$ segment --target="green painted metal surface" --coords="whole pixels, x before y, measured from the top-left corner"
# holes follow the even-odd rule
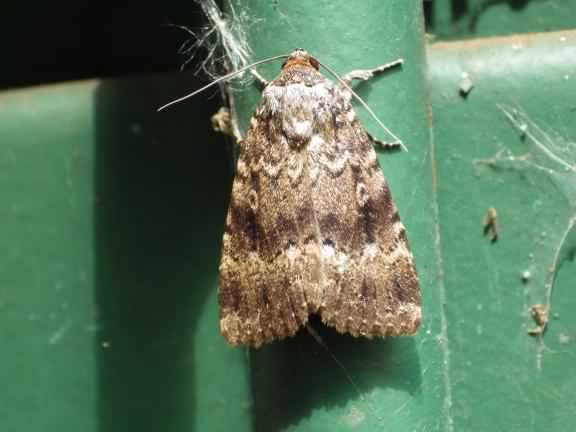
[[[576,31],[438,44],[429,49],[439,187],[440,222],[446,291],[446,319],[448,331],[449,368],[447,372],[452,397],[450,414],[455,430],[477,431],[496,430],[516,431],[535,430],[572,431],[576,413],[576,319],[574,315],[576,272],[573,256],[576,245],[575,230],[564,236],[576,212]],[[551,315],[548,329],[542,338],[529,336],[526,332],[536,326],[528,312],[533,304],[549,305]],[[499,238],[494,244],[483,236],[481,223],[486,211],[491,206],[498,211]],[[465,99],[459,92],[462,71],[468,73],[475,86]],[[516,126],[505,115],[502,109],[512,114]],[[555,274],[557,279],[551,292],[550,284]]]
[[[7,432],[28,430],[141,431],[228,430],[233,423],[237,430],[250,430],[250,398],[244,353],[227,346],[217,331],[216,270],[230,179],[225,147],[209,129],[209,111],[216,103],[179,106],[166,115],[154,111],[170,94],[180,94],[192,84],[186,76],[164,78],[91,82],[8,92],[0,96],[0,176],[2,243],[0,250],[0,342],[1,360],[0,429]]]
[[[96,348],[94,342],[94,295],[91,282],[94,272],[91,250],[92,242],[92,150],[82,139],[90,128],[90,97],[86,89],[94,86],[82,85],[3,94],[0,103],[0,180],[2,243],[0,250],[0,381],[3,389],[0,398],[0,420],[3,431],[37,430],[41,423],[46,430],[68,428],[86,429],[85,418],[91,426],[97,397],[94,375],[96,368]],[[76,112],[65,110],[69,116],[45,118],[46,111],[60,112],[71,103],[68,98],[74,94]],[[66,415],[73,410],[75,415]]]
[[[328,2],[241,2],[257,20],[248,33],[257,59],[302,46],[341,73],[404,57],[405,67],[356,88],[380,117],[406,144],[410,152],[380,153],[380,159],[407,229],[422,280],[424,320],[417,337],[374,341],[355,339],[319,329],[329,353],[307,333],[252,352],[227,346],[218,332],[216,290],[218,256],[233,167],[221,138],[209,131],[209,118],[219,101],[202,97],[158,115],[155,107],[200,85],[186,76],[87,82],[0,93],[0,224],[3,228],[0,255],[0,429],[4,431],[198,431],[259,430],[402,431],[571,430],[575,416],[576,298],[573,293],[576,234],[569,224],[576,214],[575,144],[576,138],[576,33],[566,32],[437,44],[429,48],[429,84],[435,123],[432,143],[420,3],[406,0],[372,1],[359,5]],[[526,334],[535,325],[528,311],[536,303],[550,306],[550,324],[542,338]],[[483,236],[482,219],[490,206],[497,210],[499,237],[493,244]],[[259,98],[254,90],[238,95],[245,121]],[[465,98],[461,93],[463,71],[468,74],[474,87]],[[364,123],[375,136],[384,135],[360,108]],[[262,72],[269,78],[276,74],[280,65],[268,65]],[[544,0],[525,7],[536,8],[552,3]]]

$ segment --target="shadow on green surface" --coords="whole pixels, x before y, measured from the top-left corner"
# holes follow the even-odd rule
[[[466,23],[467,27],[466,31],[473,34],[477,29],[478,22],[484,13],[493,7],[506,3],[511,11],[519,12],[525,9],[533,0],[450,0],[448,7],[450,10],[449,14],[451,22],[455,23],[462,20]],[[434,11],[435,7],[433,1],[424,1],[424,9],[426,28],[433,32],[436,23]],[[440,2],[439,8],[446,7]],[[464,31],[461,27],[458,32]]]
[[[469,21],[469,32],[475,32],[477,28],[478,22],[484,13],[488,11],[491,8],[505,3],[508,4],[509,8],[514,11],[520,11],[524,9],[532,0],[485,0],[477,4],[475,4],[471,11]]]
[[[340,334],[333,329],[324,327],[314,315],[310,323],[319,334],[330,353],[324,348],[303,328],[295,337],[251,351],[252,392],[254,400],[254,422],[256,431],[281,431],[312,415],[313,411],[337,406],[342,407],[354,400],[371,415],[372,403],[360,399],[373,390],[390,388],[403,391],[413,395],[421,393],[421,373],[414,337],[369,340]]]
[[[96,298],[99,329],[98,353],[99,373],[98,379],[100,431],[107,432],[136,430],[172,432],[192,430],[196,395],[192,343],[198,318],[214,283],[230,179],[228,159],[221,141],[210,129],[209,115],[217,109],[218,98],[187,103],[168,112],[157,113],[155,109],[175,94],[181,94],[195,85],[189,76],[180,75],[164,79],[150,78],[104,81],[96,91],[96,126],[95,185]]]

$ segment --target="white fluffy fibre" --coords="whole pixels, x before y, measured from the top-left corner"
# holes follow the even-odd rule
[[[196,32],[182,26],[175,26],[185,30],[191,35],[191,39],[186,42],[180,49],[180,53],[187,57],[183,67],[191,63],[202,49],[206,53],[198,68],[212,78],[217,78],[231,71],[237,70],[249,64],[251,52],[246,36],[246,29],[255,21],[245,13],[237,14],[231,0],[225,0],[228,14],[223,13],[214,0],[195,0],[200,6],[208,21],[205,27]]]

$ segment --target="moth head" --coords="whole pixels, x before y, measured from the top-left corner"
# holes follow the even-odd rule
[[[297,48],[289,55],[282,65],[282,69],[285,69],[296,66],[304,66],[311,67],[316,70],[319,70],[319,62],[313,57],[305,50],[301,48]]]

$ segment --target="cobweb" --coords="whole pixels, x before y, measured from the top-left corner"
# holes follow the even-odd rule
[[[503,148],[490,159],[474,160],[475,164],[480,164],[495,168],[501,168],[521,170],[535,170],[543,174],[554,186],[556,191],[564,199],[566,206],[559,216],[560,224],[549,223],[551,232],[544,234],[545,241],[553,242],[552,247],[544,248],[548,256],[542,257],[547,264],[547,271],[544,277],[540,301],[532,305],[529,311],[536,322],[536,328],[529,331],[530,334],[539,338],[543,349],[543,335],[549,323],[555,279],[563,263],[573,255],[576,245],[575,231],[576,219],[576,142],[570,140],[558,132],[546,130],[531,119],[527,113],[520,108],[498,105],[499,109],[518,132],[522,141],[528,145],[524,153],[516,154],[507,148]],[[525,282],[531,277],[531,270],[526,270],[522,277]],[[542,351],[540,349],[538,364],[540,369]]]
[[[186,58],[180,69],[184,69],[196,59],[200,59],[195,72],[205,74],[212,79],[218,78],[231,71],[240,69],[250,63],[252,52],[247,37],[247,32],[252,25],[256,24],[257,20],[245,11],[237,13],[232,1],[226,1],[227,14],[221,10],[214,0],[195,0],[202,9],[208,23],[199,29],[193,30],[184,26],[175,25],[175,27],[186,31],[191,37],[179,48],[179,53]],[[248,76],[249,73],[238,77]]]

